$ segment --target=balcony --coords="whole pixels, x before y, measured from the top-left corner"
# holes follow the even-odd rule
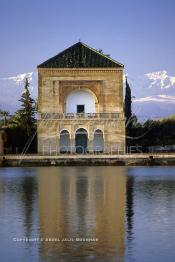
[[[38,120],[76,120],[81,119],[88,120],[105,119],[103,120],[119,119],[123,119],[124,117],[122,113],[66,113],[38,113]]]

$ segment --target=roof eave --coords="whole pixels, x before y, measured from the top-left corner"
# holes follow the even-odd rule
[[[45,70],[53,70],[57,71],[55,70],[59,71],[57,70],[66,71],[94,71],[92,70],[96,71],[94,70],[99,71],[119,71],[124,70],[124,67],[100,67],[96,68],[98,67],[85,68],[81,67],[82,68],[65,68],[65,67],[63,68],[59,67],[61,68],[56,67],[58,68],[49,67],[51,68],[43,67],[38,67],[38,70],[44,71]]]

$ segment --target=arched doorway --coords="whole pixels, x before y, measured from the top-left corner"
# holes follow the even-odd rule
[[[75,137],[75,143],[76,149],[76,153],[83,154],[87,152],[88,139],[88,135],[87,131],[83,128],[79,128],[76,132]]]
[[[104,152],[104,143],[103,132],[99,129],[97,129],[94,134],[94,138],[93,145],[95,154],[96,153],[100,153]]]
[[[60,134],[60,153],[69,153],[70,151],[70,136],[68,131],[66,130],[62,130]]]

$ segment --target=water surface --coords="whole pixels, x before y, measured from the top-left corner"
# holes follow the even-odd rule
[[[175,167],[134,167],[130,168],[119,167],[38,167],[36,168],[0,168],[0,261],[37,261],[42,262],[53,261],[105,261],[162,262],[171,262],[175,261],[175,186]]]

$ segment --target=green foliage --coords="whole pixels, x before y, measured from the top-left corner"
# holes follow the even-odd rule
[[[7,135],[5,131],[3,129],[2,131],[1,129],[0,134],[4,143],[7,141]]]
[[[29,90],[29,82],[27,78],[25,79],[24,88],[24,92],[23,92],[19,101],[21,102],[21,108],[18,110],[16,112],[13,116],[8,119],[8,126],[7,123],[7,116],[10,114],[6,111],[1,111],[4,118],[4,125],[2,126],[5,131],[7,138],[5,144],[5,148],[8,148],[10,153],[19,153],[23,152],[25,147],[28,149],[24,152],[26,153],[35,152],[37,151],[36,147],[37,143],[36,134],[36,122],[35,118],[36,106],[35,101],[31,98]]]
[[[13,128],[14,127],[21,127],[21,121],[22,123],[21,118],[21,116],[18,110],[17,113],[16,111],[14,115],[13,115],[9,124],[9,126]]]
[[[127,77],[126,80],[126,89],[125,96],[124,109],[126,121],[128,123],[130,120],[132,116],[132,109],[131,107],[132,103],[131,94],[131,90],[127,80]]]
[[[127,134],[126,142],[127,146],[142,146],[143,149],[147,150],[148,147],[152,146],[156,146],[175,145],[175,117],[174,115],[164,119],[157,120],[157,121],[149,119],[144,123],[142,123],[138,122],[136,115],[132,114],[132,101],[131,90],[128,82],[126,77],[126,89],[125,96],[124,109],[126,121],[126,136]]]
[[[126,84],[125,95],[124,108],[125,118],[126,134],[127,138],[126,137],[126,142],[127,146],[129,146],[131,141],[129,140],[131,139],[128,139],[132,134],[132,128],[134,123],[136,126],[137,121],[137,117],[134,115],[132,115],[132,105],[131,90],[129,84],[127,80],[127,76],[126,78]]]
[[[8,123],[7,119],[9,115],[10,115],[8,111],[2,110],[0,110],[0,115],[3,119],[3,123],[2,127],[6,127]]]
[[[171,118],[172,119],[152,120],[148,120],[144,123],[143,124],[139,123],[136,124],[138,125],[133,125],[131,131],[131,137],[132,137],[129,142],[129,145],[138,145],[142,146],[143,150],[145,147],[145,149],[151,146],[160,146],[171,145],[175,145],[175,119]]]
[[[13,121],[16,126],[19,126],[26,131],[27,136],[30,137],[35,126],[35,101],[31,98],[29,90],[29,82],[27,78],[26,77],[25,82],[24,90],[23,92],[20,100],[19,100],[21,103],[21,108],[15,113]]]
[[[24,149],[27,148],[25,152],[26,153],[36,153],[37,151],[37,136],[34,136],[34,139],[32,140],[29,139],[26,134],[26,131],[20,127],[11,126],[4,129],[5,132],[7,137],[6,140],[5,144],[5,148],[7,148],[8,149],[6,153],[24,153]],[[35,132],[35,130],[32,131]]]

